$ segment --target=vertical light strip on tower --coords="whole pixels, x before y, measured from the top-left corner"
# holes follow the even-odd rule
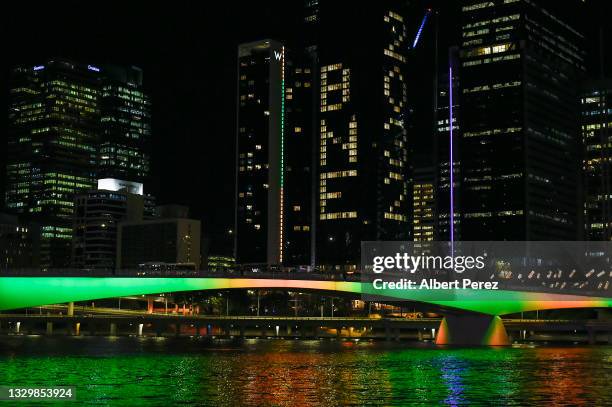
[[[285,114],[285,49],[283,45],[281,53],[281,106],[280,129],[280,207],[279,214],[280,218],[279,227],[279,263],[283,263],[283,249],[284,243],[283,239],[284,231],[284,136]]]
[[[453,73],[452,66],[449,66],[449,123],[450,159],[450,232],[451,252],[451,256],[454,256],[454,168],[453,145]]]

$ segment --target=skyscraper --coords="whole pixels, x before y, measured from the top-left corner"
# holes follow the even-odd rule
[[[435,181],[435,167],[424,164],[416,166],[413,172],[412,193],[412,200],[413,204],[412,211],[412,240],[416,242],[426,242],[436,240],[436,198],[438,198]]]
[[[463,0],[461,4],[462,23],[459,62],[459,154],[461,158],[461,232],[463,240],[575,240],[578,236],[578,172],[577,83],[584,69],[583,37],[578,28],[572,24],[573,17],[580,9],[579,1],[495,0],[491,1]]]
[[[405,127],[406,89],[408,34],[404,19],[407,12],[405,1],[353,2],[319,1],[318,8],[319,39],[318,48],[320,65],[319,82],[320,103],[317,122],[319,127],[316,235],[317,239],[316,262],[323,269],[353,270],[359,266],[361,240],[405,240],[409,234],[408,212],[411,205],[407,175],[407,137]]]
[[[612,80],[606,79],[586,82],[581,90],[580,96],[581,112],[581,131],[584,150],[583,161],[583,169],[584,181],[583,185],[584,207],[584,231],[586,240],[612,240],[612,184],[610,160],[612,156],[612,149],[609,142],[611,136],[609,128],[612,121]]]
[[[98,106],[100,72],[97,67],[57,59],[32,67],[17,67],[12,72],[10,91],[8,147],[6,203],[8,210],[19,215],[39,219],[41,227],[41,267],[65,267],[69,264],[72,216],[74,195],[79,191],[92,188],[95,182],[100,111]]]
[[[285,232],[283,264],[287,266],[311,266],[313,259],[313,213],[316,207],[313,187],[316,175],[314,170],[316,166],[314,154],[316,122],[317,96],[315,79],[317,70],[315,50],[311,49],[285,52],[287,56],[285,77],[286,81],[285,97],[286,111],[284,170],[285,170],[284,197]]]
[[[283,261],[285,221],[284,183],[285,165],[284,157],[285,119],[285,71],[286,67],[285,48],[281,43],[271,40],[264,40],[240,45],[238,49],[238,99],[236,149],[236,183],[235,256],[238,264],[267,265],[280,265]]]
[[[129,67],[108,66],[104,68],[99,100],[101,129],[100,140],[98,178],[114,178],[138,182],[146,182],[150,169],[150,154],[149,147],[151,135],[150,101],[148,95],[142,90],[142,69],[133,66]]]
[[[146,149],[150,129],[147,97],[142,94],[140,72],[136,67],[125,70],[114,67],[103,67],[61,59],[51,59],[42,64],[31,67],[19,66],[12,70],[10,92],[6,202],[7,210],[20,216],[34,218],[41,226],[41,268],[68,267],[70,260],[74,197],[76,193],[93,188],[99,175],[106,176],[120,174],[129,180],[142,180],[148,172],[148,160]]]

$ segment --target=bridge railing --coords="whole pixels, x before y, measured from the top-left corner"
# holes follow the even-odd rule
[[[136,269],[124,270],[76,269],[50,269],[45,271],[30,269],[24,269],[20,270],[12,270],[0,272],[0,277],[120,277],[140,277],[144,278],[163,277],[208,278],[239,278],[272,279],[311,280],[336,281],[361,281],[361,275],[358,273],[324,273],[314,272],[285,270],[281,271],[249,271],[245,270],[239,271],[179,270],[159,270],[145,271]]]

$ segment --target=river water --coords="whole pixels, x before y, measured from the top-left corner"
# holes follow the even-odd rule
[[[563,406],[612,406],[612,347],[566,347],[440,348],[430,345],[414,345],[403,343],[270,340],[251,340],[240,343],[226,341],[213,343],[200,340],[157,338],[53,337],[37,336],[0,337],[0,385],[35,386],[76,386],[78,405],[157,406],[186,405],[236,406],[334,406],[355,405],[432,406],[436,405]],[[14,405],[33,405],[25,402]]]

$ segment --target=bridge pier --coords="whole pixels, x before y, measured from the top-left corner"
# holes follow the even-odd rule
[[[110,325],[109,336],[111,336],[112,337],[117,335],[117,324],[113,322],[111,322]]]
[[[588,338],[588,344],[591,345],[595,345],[596,343],[596,331],[593,329],[589,329],[587,330]]]
[[[46,335],[53,335],[53,322],[47,322],[46,325]]]
[[[506,330],[500,317],[487,315],[471,315],[448,315],[442,320],[436,340],[436,345],[464,345],[473,346],[477,345],[494,346],[508,346],[510,343]]]

